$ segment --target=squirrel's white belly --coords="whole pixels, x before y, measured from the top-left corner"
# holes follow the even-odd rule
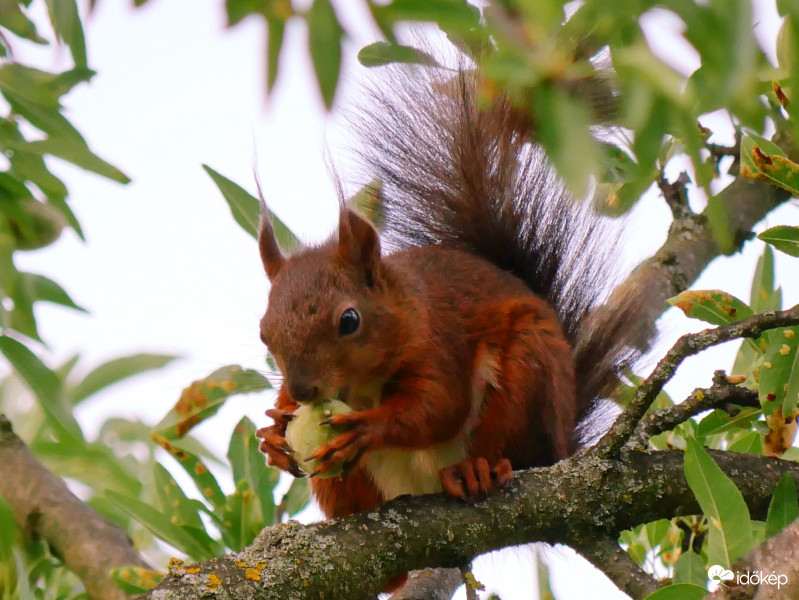
[[[441,492],[442,488],[439,477],[439,470],[460,462],[467,457],[463,439],[433,446],[422,450],[383,449],[370,452],[365,458],[366,467],[371,475],[376,486],[387,500],[406,494],[416,495]]]

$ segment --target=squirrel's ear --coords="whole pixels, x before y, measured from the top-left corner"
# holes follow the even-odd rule
[[[378,265],[380,257],[380,244],[378,232],[370,222],[353,210],[341,207],[339,225],[339,254],[342,259],[354,265],[363,267],[370,277]]]
[[[269,213],[265,205],[262,204],[262,211],[258,241],[261,258],[267,275],[270,280],[274,279],[282,267],[285,261],[277,242]]]

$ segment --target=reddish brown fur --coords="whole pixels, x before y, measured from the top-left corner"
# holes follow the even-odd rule
[[[340,240],[287,259],[274,280],[268,310],[262,322],[262,333],[286,378],[275,408],[283,413],[297,408],[288,393],[293,378],[304,377],[325,397],[343,388],[353,393],[374,381],[382,382],[378,403],[331,419],[335,425],[348,425],[347,430],[314,453],[322,473],[337,464],[353,462],[366,452],[382,448],[422,449],[460,437],[467,441],[470,458],[484,457],[492,466],[507,458],[517,468],[551,463],[569,454],[577,411],[572,355],[553,310],[516,278],[481,259],[458,250],[440,247],[412,248],[382,258],[373,228],[355,214],[343,213]],[[345,479],[313,479],[313,492],[327,517],[340,516],[377,505],[383,498],[360,466],[354,466]],[[280,417],[275,425],[259,432],[271,464],[291,469],[290,460],[281,448],[286,423]],[[336,317],[349,305],[357,306],[363,318],[362,329],[349,339],[338,336]],[[491,366],[481,409],[472,415],[473,383],[487,360]]]

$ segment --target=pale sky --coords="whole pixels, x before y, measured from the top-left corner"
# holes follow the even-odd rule
[[[262,369],[264,352],[256,326],[265,307],[267,287],[254,241],[236,226],[221,195],[200,166],[202,162],[254,192],[253,168],[255,161],[268,202],[305,240],[320,240],[334,228],[337,205],[322,158],[326,147],[341,166],[347,133],[338,119],[324,116],[309,68],[301,26],[288,30],[281,77],[273,96],[265,100],[265,31],[262,23],[251,18],[230,31],[224,29],[223,1],[153,0],[139,11],[118,0],[99,0],[95,14],[85,22],[90,64],[99,73],[90,84],[80,86],[65,98],[68,114],[95,152],[127,173],[134,182],[125,187],[52,160],[53,170],[68,183],[71,204],[83,225],[88,242],[83,245],[71,231],[50,248],[18,257],[18,266],[51,276],[92,313],[88,316],[47,305],[37,311],[41,332],[53,351],[43,356],[53,366],[78,351],[84,356],[83,370],[113,357],[144,351],[181,354],[185,359],[152,376],[139,378],[98,395],[77,415],[91,436],[107,414],[125,415],[155,424],[177,399],[183,386],[231,362]],[[481,560],[475,575],[506,600],[529,598],[534,578],[530,553],[524,548]],[[232,399],[218,417],[196,430],[205,442],[223,456],[233,425],[246,413],[260,426],[268,422],[262,412],[272,401],[265,395]],[[661,200],[649,197],[630,227],[628,265],[653,252],[663,241],[670,217]],[[762,250],[760,242],[749,244],[744,258],[718,260],[694,288],[722,288],[747,300],[754,261]],[[598,572],[555,559],[555,594],[561,599],[582,597],[585,593],[604,598],[624,597]],[[714,368],[729,367],[737,346],[732,345],[689,360],[669,389],[678,400],[695,387],[709,384]],[[777,270],[789,306],[799,298],[795,261],[779,255]],[[682,333],[704,327],[676,313],[663,320],[662,351]],[[27,50],[23,51],[45,69],[65,65],[66,50],[55,63],[51,53]],[[799,223],[795,205],[770,217],[768,224]],[[349,58],[344,83],[352,84],[362,77],[362,69]],[[347,85],[338,96],[343,105],[353,101],[355,85]],[[346,14],[352,32],[364,32],[364,20]],[[362,37],[356,48],[376,38]]]

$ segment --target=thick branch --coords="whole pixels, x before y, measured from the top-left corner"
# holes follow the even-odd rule
[[[45,539],[57,554],[83,581],[90,597],[99,600],[123,600],[126,596],[109,577],[109,570],[128,565],[149,567],[133,549],[124,531],[106,520],[71,493],[62,480],[48,471],[13,432],[8,420],[0,414],[0,496],[11,506],[19,526],[27,535]]]
[[[553,466],[520,473],[517,480],[485,501],[469,506],[442,495],[399,498],[372,511],[305,527],[293,522],[265,530],[248,549],[175,572],[146,596],[151,599],[199,598],[213,591],[217,599],[251,598],[255,595],[262,599],[302,598],[335,597],[358,599],[372,598],[393,574],[428,567],[457,567],[488,551],[534,541],[565,543],[590,537],[609,538],[642,522],[702,512],[683,477],[683,452],[627,453],[623,459],[603,460],[590,450]],[[799,464],[740,453],[710,451],[714,459],[742,492],[754,519],[764,519],[773,489],[783,471],[790,471],[799,480]]]
[[[753,338],[759,337],[764,330],[799,324],[799,305],[784,311],[772,311],[753,316],[737,322],[691,334],[683,335],[659,362],[651,374],[638,389],[633,400],[616,421],[610,432],[599,442],[599,452],[607,456],[613,456],[625,445],[645,413],[665,384],[674,374],[677,368],[686,357],[696,354],[712,346],[738,338],[746,337]]]
[[[667,307],[666,300],[689,287],[713,259],[722,254],[710,228],[707,210],[700,215],[686,214],[673,222],[666,242],[652,257],[642,262],[610,298],[607,305],[612,310],[614,306],[625,306],[625,300],[630,290],[649,289],[650,293],[645,307],[641,307],[639,316],[642,324],[653,324]],[[730,253],[738,251],[746,240],[751,229],[772,210],[790,198],[789,194],[773,186],[739,176],[713,199],[719,203],[718,213],[724,215],[727,220],[727,226],[737,243]]]

